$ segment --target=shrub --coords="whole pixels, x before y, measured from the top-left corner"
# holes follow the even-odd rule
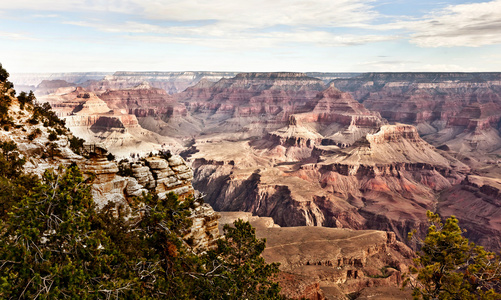
[[[415,299],[501,299],[499,292],[501,288],[501,281],[500,257],[492,252],[487,252],[483,248],[472,243],[462,236],[464,231],[458,226],[458,219],[452,216],[446,220],[445,225],[441,220],[439,215],[428,211],[427,214],[430,224],[427,235],[424,240],[418,240],[421,246],[418,256],[414,261],[415,266],[410,268],[411,272],[414,276],[407,279],[404,284],[411,284],[414,291],[413,295]]]
[[[49,141],[54,141],[58,139],[58,136],[56,132],[54,131],[48,131],[50,132],[48,137]]]

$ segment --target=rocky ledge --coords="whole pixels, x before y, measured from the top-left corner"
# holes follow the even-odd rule
[[[369,230],[357,231],[353,230],[316,227],[297,227],[279,228],[267,219],[260,218],[240,212],[222,212],[221,224],[229,223],[238,217],[248,220],[256,227],[256,234],[258,238],[265,238],[268,244],[262,255],[268,263],[279,262],[281,272],[278,277],[282,287],[282,293],[289,298],[298,299],[347,299],[347,294],[357,294],[363,291],[370,292],[373,288],[384,287],[393,292],[399,291],[402,281],[402,274],[408,272],[408,266],[414,256],[414,252],[404,244],[397,241],[394,233],[381,231]],[[403,295],[410,296],[408,291]]]

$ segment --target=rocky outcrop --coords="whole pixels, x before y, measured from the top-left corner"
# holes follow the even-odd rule
[[[394,232],[374,231],[357,231],[346,229],[323,228],[317,227],[298,227],[278,228],[272,224],[264,225],[259,218],[247,216],[251,223],[256,229],[256,237],[261,238],[266,238],[267,246],[262,256],[269,262],[279,262],[281,273],[278,278],[282,285],[282,292],[285,296],[295,299],[330,299],[337,290],[337,297],[344,298],[347,294],[358,293],[365,289],[370,289],[374,287],[386,287],[397,292],[402,282],[402,274],[408,272],[408,266],[414,256],[414,252],[402,243],[397,241]],[[232,221],[236,213],[229,213],[223,212],[221,220],[222,224]]]
[[[14,83],[18,92],[23,91],[28,92],[32,89],[34,91],[36,96],[44,96],[44,87],[38,95],[38,86],[42,84],[43,81],[47,81],[41,87],[54,85],[49,81],[64,81],[75,86],[84,86],[89,82],[102,80],[107,75],[112,74],[108,72],[70,72],[66,73],[14,73],[9,75],[11,75],[9,79]]]
[[[440,192],[460,183],[469,169],[457,160],[442,155],[420,138],[415,127],[407,125],[383,125],[378,132],[366,135],[363,139],[350,146],[345,147],[316,145],[310,148],[306,145],[273,144],[261,141],[197,143],[195,147],[199,152],[192,155],[195,174],[194,187],[206,194],[205,200],[217,210],[224,211],[240,210],[251,212],[260,216],[272,217],[279,226],[321,226],[358,229],[374,229],[394,231],[399,240],[405,241],[408,231],[417,229],[424,234],[427,227],[426,210],[433,210],[437,202],[436,198]],[[224,154],[220,153],[220,149],[225,149]]]
[[[75,84],[74,83],[70,83],[64,80],[44,80],[34,89],[37,97],[38,97],[55,93],[61,88],[74,88]]]
[[[130,212],[129,204],[133,197],[151,191],[156,191],[161,201],[171,192],[178,194],[181,199],[192,196],[195,192],[191,184],[192,176],[192,170],[180,156],[173,155],[166,159],[151,156],[143,160],[143,167],[129,173],[134,176],[126,176],[119,168],[115,162],[108,159],[108,150],[101,144],[87,143],[79,151],[87,157],[74,153],[70,146],[71,133],[55,120],[50,120],[57,125],[51,125],[46,117],[38,116],[38,120],[34,123],[33,114],[34,109],[27,104],[25,109],[21,109],[17,99],[12,98],[8,113],[13,119],[12,129],[0,131],[0,141],[15,141],[21,155],[28,162],[23,166],[28,173],[39,175],[43,174],[47,169],[76,164],[86,176],[92,178],[91,192],[95,204],[99,210],[107,206],[125,208],[125,212]],[[194,225],[186,232],[184,237],[194,252],[201,252],[205,251],[214,245],[218,237],[218,216],[209,205],[196,202],[196,206],[192,211],[191,218]],[[88,105],[84,102],[80,110],[87,110],[100,109],[102,103],[98,101],[93,101]],[[90,95],[84,99],[91,99]]]
[[[351,146],[351,145],[369,133],[373,133],[377,131],[381,125],[387,122],[382,119],[378,113],[370,112],[361,104],[354,100],[352,96],[348,93],[343,93],[331,85],[325,90],[321,92],[310,102],[309,106],[313,106],[312,110],[308,112],[294,115],[298,122],[309,124],[325,137],[322,141],[322,145],[337,145],[343,147]]]
[[[120,112],[129,114],[137,117],[142,127],[149,130],[165,136],[182,138],[199,132],[200,121],[194,120],[189,114],[184,104],[178,102],[164,90],[152,87],[149,82],[144,82],[132,88],[117,90],[108,90],[100,95],[100,98],[104,100],[110,108]]]
[[[401,122],[416,125],[427,140],[436,145],[447,144],[449,148],[456,151],[480,153],[492,151],[501,148],[501,139],[498,132],[501,115],[501,73],[370,73],[346,79],[334,79],[335,85],[342,90],[350,92],[356,99],[364,104],[368,109],[380,112],[381,116],[392,122]]]
[[[144,82],[148,82],[153,87],[165,90],[167,93],[172,94],[178,93],[183,91],[188,87],[193,86],[201,80],[207,80],[215,82],[223,78],[229,78],[234,76],[238,73],[232,72],[150,72],[129,72],[121,71],[105,77],[102,81],[96,82],[89,86],[89,88],[96,91],[117,90],[127,89],[138,85]]]
[[[472,241],[485,247],[490,250],[496,250],[501,248],[501,222],[500,218],[501,208],[501,180],[498,178],[474,175],[468,175],[461,184],[452,187],[441,194],[439,200],[437,210],[443,217],[455,216],[460,220],[459,225],[463,228],[468,228],[464,235]]]
[[[302,125],[297,119],[295,115],[291,115],[289,118],[288,126],[270,133],[268,138],[274,143],[284,146],[288,146],[304,148],[312,148],[316,145],[321,144],[323,136],[316,132]]]
[[[132,176],[120,176],[117,164],[106,159],[106,149],[95,144],[87,144],[86,149],[90,154],[90,159],[82,161],[82,170],[96,175],[92,188],[93,200],[100,209],[110,204],[127,207],[131,197],[143,195],[151,191],[156,192],[161,202],[170,193],[177,194],[181,200],[194,196],[195,192],[191,184],[192,176],[192,170],[180,156],[175,155],[166,160],[160,157],[149,157],[139,162],[134,163],[124,166],[132,169]],[[218,222],[219,216],[210,205],[196,201],[190,217],[193,223],[189,230],[185,232],[183,238],[195,253],[200,253],[214,247],[219,237]],[[125,163],[121,163],[123,168]]]
[[[154,116],[161,115],[171,115],[173,112],[173,108],[175,101],[166,91],[158,88],[153,88],[148,82],[144,82],[132,88],[116,90],[108,90],[100,95],[100,98],[104,100],[111,109],[123,110],[130,114],[134,114],[138,117]]]
[[[202,133],[206,134],[223,133],[242,133],[248,136],[261,136],[265,133],[285,126],[290,115],[306,111],[306,105],[317,93],[325,88],[321,80],[309,77],[302,73],[241,73],[234,77],[222,79],[214,84],[202,82],[175,96],[179,101],[185,104],[188,110],[193,116],[203,120],[204,126]]]
[[[170,94],[179,93],[203,80],[207,81],[216,82],[222,78],[231,78],[238,74],[238,72],[167,72],[133,72],[121,71],[116,73],[93,72],[53,73],[25,73],[11,74],[11,81],[15,83],[17,90],[26,92],[32,90],[38,93],[37,86],[43,81],[63,80],[76,85],[81,85],[87,87],[91,90],[100,92],[100,91],[125,89],[136,86],[143,82],[147,82],[157,88],[163,89]],[[320,79],[326,84],[335,79],[348,78],[360,75],[360,73],[337,73],[307,72],[307,76]]]
[[[131,153],[143,155],[152,151],[157,151],[169,147],[172,151],[176,151],[181,147],[178,141],[168,137],[164,137],[142,128],[134,114],[128,114],[125,107],[127,101],[117,100],[111,97],[110,103],[111,107],[96,94],[80,87],[68,91],[64,90],[59,93],[48,95],[40,98],[40,101],[50,103],[57,115],[65,120],[66,124],[75,135],[93,143],[102,143],[108,149],[116,155],[128,158]],[[151,91],[161,96],[159,100],[151,100],[156,104],[163,101],[163,96],[169,97],[163,90],[153,90],[146,86],[141,86],[129,91],[129,96],[137,92],[141,95],[150,95]]]

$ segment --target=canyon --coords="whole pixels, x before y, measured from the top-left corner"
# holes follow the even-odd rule
[[[50,103],[76,134],[89,140],[103,142],[112,152],[124,157],[140,150],[144,153],[166,149],[181,155],[191,163],[194,170],[194,187],[205,195],[205,200],[219,211],[242,210],[264,217],[272,217],[279,226],[317,226],[358,229],[373,229],[393,231],[399,241],[405,241],[408,232],[415,228],[423,235],[427,227],[426,211],[431,210],[447,216],[453,214],[464,219],[469,238],[495,250],[501,245],[499,235],[501,228],[495,216],[498,208],[495,194],[480,192],[496,189],[497,157],[501,145],[497,125],[501,111],[499,107],[499,73],[379,73],[357,74],[315,73],[314,78],[305,73],[177,73],[117,72],[84,87],[64,86],[63,81],[52,82],[58,88],[56,92],[38,98]],[[461,210],[457,195],[466,201],[472,201],[485,208],[477,214]],[[177,81],[184,90],[167,89],[165,84]],[[477,176],[476,185],[472,184],[472,176]],[[41,87],[51,86],[46,81]]]
[[[211,208],[222,213],[221,225],[237,218],[249,219],[257,229],[257,235],[268,239],[268,249],[263,256],[270,262],[282,262],[280,280],[289,296],[299,298],[322,299],[341,298],[356,294],[360,298],[398,299],[407,296],[394,289],[400,283],[417,245],[407,239],[407,234],[415,228],[422,238],[429,226],[426,216],[427,209],[445,216],[456,215],[469,239],[492,250],[501,250],[501,221],[499,217],[501,183],[499,122],[501,118],[499,73],[380,73],[354,74],[318,73],[212,73],[208,72],[154,73],[117,72],[100,78],[71,82],[70,77],[40,82],[37,89],[38,101],[49,103],[74,134],[112,152],[120,159],[134,157],[131,162],[119,164],[108,161],[103,149],[87,169],[101,175],[93,194],[104,203],[115,197],[125,204],[128,197],[150,189],[164,195],[168,191],[176,191],[182,195],[199,191],[207,203],[199,207],[200,225],[195,234],[200,244],[206,247],[215,236],[218,216]],[[163,153],[168,150],[173,156],[166,161],[155,156],[141,160],[135,158],[152,152]],[[131,178],[125,180],[117,173],[119,168],[131,169]],[[38,170],[48,162],[34,160],[32,170]]]
[[[155,192],[161,202],[170,193],[175,193],[182,199],[195,196],[195,204],[189,217],[193,223],[184,234],[183,238],[193,253],[202,253],[213,247],[220,236],[220,227],[235,219],[246,218],[258,229],[258,238],[266,238],[272,241],[264,255],[267,262],[280,262],[282,266],[278,279],[282,286],[282,295],[293,298],[326,299],[347,299],[345,295],[363,293],[385,297],[390,294],[409,295],[409,291],[399,290],[407,264],[414,255],[412,250],[397,240],[393,233],[378,231],[356,231],[344,229],[300,227],[296,228],[281,228],[270,218],[260,218],[247,213],[216,213],[208,203],[204,203],[193,186],[193,170],[181,156],[165,153],[115,162],[104,145],[96,143],[84,143],[78,152],[72,145],[75,135],[59,125],[52,127],[43,117],[37,122],[33,121],[33,107],[23,107],[16,98],[11,98],[12,103],[8,112],[13,121],[9,130],[0,131],[0,142],[10,141],[15,143],[22,158],[26,159],[25,172],[41,176],[46,170],[61,166],[77,165],[92,180],[91,191],[94,202],[98,209],[111,206],[112,210],[130,212],[130,203],[146,192]],[[78,87],[71,96],[66,93],[59,95],[61,114],[66,110],[71,113],[66,118],[67,123],[73,126],[81,119],[72,119],[80,112],[94,113],[98,118],[110,113],[109,106],[92,93]],[[312,242],[330,246],[321,256],[307,246]],[[302,237],[294,243],[302,247],[283,248],[291,242],[291,236]],[[291,254],[301,259],[287,263],[282,260]],[[362,250],[354,253],[355,247]],[[311,241],[316,235],[319,240]]]

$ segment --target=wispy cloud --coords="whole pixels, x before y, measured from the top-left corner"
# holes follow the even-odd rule
[[[0,38],[3,38],[13,40],[30,40],[34,41],[41,40],[25,34],[10,32],[6,32],[0,31]]]
[[[56,14],[34,14],[30,16],[33,18],[44,18],[42,19],[56,18],[60,17],[60,15]]]
[[[412,32],[409,36],[410,42],[422,47],[452,47],[456,46],[475,47],[486,45],[501,44],[501,0],[487,2],[470,4],[452,5],[441,10],[425,16],[420,20],[416,21],[393,24],[396,27],[404,28]]]
[[[38,58],[42,48],[55,62],[69,57],[61,54],[70,53],[82,57],[89,54],[89,60],[100,58],[99,66],[110,65],[112,61],[124,70],[116,54],[121,52],[128,62],[132,57],[156,67],[159,63],[150,56],[161,57],[168,69],[176,62],[182,70],[186,64],[194,68],[227,62],[217,69],[251,69],[261,62],[271,69],[286,69],[301,65],[305,71],[311,68],[355,70],[385,70],[389,71],[410,70],[466,70],[470,67],[492,69],[501,67],[500,58],[488,58],[488,54],[501,52],[501,0],[470,0],[478,3],[458,4],[456,0],[426,1],[388,0],[198,0],[13,0],[1,4],[0,37],[5,43],[0,55],[8,52],[22,63],[26,60],[19,55],[17,40],[42,40],[48,43],[36,42],[29,48]],[[19,20],[19,15],[29,16],[29,20]],[[286,50],[290,54],[278,56]],[[68,64],[60,63],[65,69]],[[150,55],[137,55],[146,52]]]

